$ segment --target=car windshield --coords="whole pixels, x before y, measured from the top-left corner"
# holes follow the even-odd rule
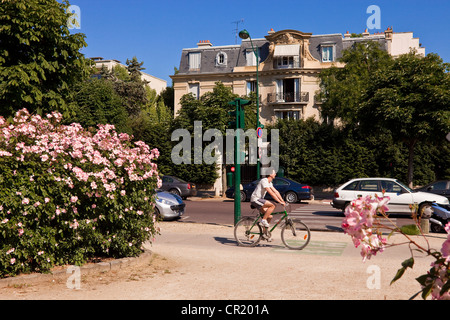
[[[401,182],[397,180],[395,181],[402,187],[409,192],[413,192],[414,191],[407,186]]]

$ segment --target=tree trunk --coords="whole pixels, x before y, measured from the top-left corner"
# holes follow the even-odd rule
[[[408,142],[408,148],[409,152],[408,165],[407,182],[409,187],[412,188],[413,188],[413,184],[414,164],[414,154],[415,146],[417,142],[417,139],[415,139]]]

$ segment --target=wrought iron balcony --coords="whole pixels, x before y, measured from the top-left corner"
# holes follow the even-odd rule
[[[269,93],[267,99],[268,103],[308,103],[309,101],[309,92],[278,92],[276,93]]]

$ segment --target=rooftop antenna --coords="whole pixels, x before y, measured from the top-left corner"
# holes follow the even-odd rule
[[[240,19],[240,20],[232,22],[234,24],[236,24],[236,29],[234,30],[235,34],[235,44],[237,44],[238,38],[239,28],[239,24],[244,22],[244,19]]]

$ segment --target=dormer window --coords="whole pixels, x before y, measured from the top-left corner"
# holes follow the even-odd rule
[[[322,62],[334,62],[335,60],[335,48],[334,44],[329,44],[331,45],[321,45],[321,52]]]
[[[279,45],[275,46],[274,55],[274,68],[280,69],[287,68],[300,68],[300,44],[294,44],[292,45]]]
[[[249,66],[255,66],[257,65],[257,61],[255,52],[251,49],[246,49],[245,53],[246,61],[246,65]],[[260,49],[259,47],[254,50],[257,50],[259,59],[261,62],[260,57]]]
[[[201,57],[201,53],[199,52],[192,52],[188,54],[189,62],[189,69],[192,70],[198,70],[200,69]]]
[[[219,52],[216,56],[216,66],[226,66],[227,64],[227,56],[225,52]]]

